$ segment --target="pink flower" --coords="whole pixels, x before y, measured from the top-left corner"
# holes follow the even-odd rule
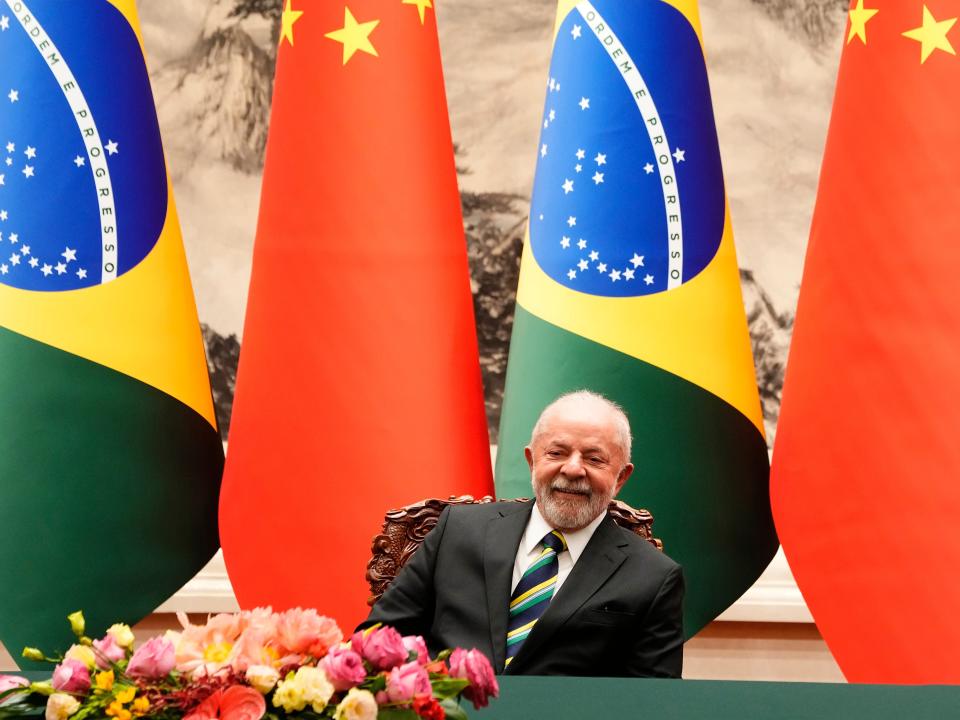
[[[270,666],[280,655],[270,646],[271,638],[262,627],[252,625],[244,630],[237,642],[232,648],[230,655],[230,663],[235,670],[243,672],[252,666],[263,665]]]
[[[328,649],[342,640],[342,633],[333,619],[320,615],[313,609],[304,609],[297,607],[282,613],[277,620],[276,632],[279,641],[289,654],[308,655],[319,657],[325,655]]]
[[[422,636],[406,636],[402,638],[404,646],[408,651],[416,653],[416,659],[419,664],[424,665],[428,664],[430,660],[428,649]]]
[[[263,696],[253,688],[240,685],[233,685],[225,689],[218,689],[186,716],[183,720],[213,720],[219,718],[226,720],[260,720],[266,712],[266,705]]]
[[[67,693],[82,694],[89,690],[91,683],[90,675],[86,665],[78,660],[66,659],[55,667],[52,678],[52,684],[55,689]]]
[[[26,687],[30,684],[27,679],[19,676],[0,675],[0,694],[15,688]],[[12,701],[16,698],[16,693],[1,700],[0,701],[0,706]]]
[[[361,656],[348,647],[338,645],[331,648],[326,656],[320,661],[319,666],[324,672],[336,690],[340,691],[347,690],[360,684],[366,677],[366,673]]]
[[[166,676],[173,669],[175,662],[175,648],[171,641],[162,637],[153,637],[136,650],[131,658],[126,671],[131,677],[139,677],[155,679]]]
[[[98,668],[105,670],[109,668],[111,662],[116,663],[125,658],[125,650],[117,644],[113,636],[108,634],[101,640],[93,640],[93,647],[95,648],[96,664]]]
[[[448,660],[451,676],[467,679],[471,685],[464,690],[464,696],[471,700],[477,709],[487,706],[489,701],[489,697],[498,697],[499,687],[492,668],[489,661],[485,655],[476,649],[466,650],[459,648],[454,650]]]
[[[428,674],[419,663],[411,662],[391,669],[387,676],[386,687],[386,694],[389,702],[404,703],[412,701],[415,696],[428,695],[433,694]]]
[[[380,627],[363,631],[354,634],[351,641],[352,649],[373,665],[376,669],[388,670],[405,662],[410,655],[399,632],[390,627]]]

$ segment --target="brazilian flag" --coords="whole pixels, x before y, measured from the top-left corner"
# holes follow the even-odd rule
[[[667,553],[683,565],[686,577],[685,630],[691,636],[737,599],[761,574],[778,547],[769,506],[767,449],[729,217],[695,0],[560,1],[547,88],[527,238],[523,254],[500,434],[496,478],[499,497],[530,495],[530,475],[522,454],[539,411],[559,394],[584,387],[602,393],[626,408],[633,429],[635,473],[619,497],[627,503],[650,510]]]
[[[224,457],[213,410],[203,345],[132,0],[3,0],[0,9],[0,297],[0,639],[16,658],[25,644],[53,651],[70,643],[66,614],[83,608],[92,634],[117,621],[135,622],[152,611],[200,569],[217,549],[216,501]]]

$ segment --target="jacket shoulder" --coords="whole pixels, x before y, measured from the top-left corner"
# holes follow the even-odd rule
[[[650,542],[633,532],[614,523],[622,538],[621,542],[627,543],[622,548],[627,554],[645,563],[648,567],[656,569],[666,574],[681,566],[665,552],[657,550]]]

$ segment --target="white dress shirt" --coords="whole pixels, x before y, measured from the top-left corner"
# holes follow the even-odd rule
[[[545,535],[553,529],[542,516],[536,504],[534,504],[530,517],[518,548],[512,576],[511,593],[517,586],[525,570],[540,556],[542,549],[541,542]],[[584,528],[573,532],[561,531],[567,543],[567,551],[558,554],[558,575],[554,595],[557,593],[585,548],[596,529],[606,516],[604,511]]]

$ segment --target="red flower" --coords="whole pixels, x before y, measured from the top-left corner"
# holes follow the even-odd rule
[[[428,673],[434,674],[447,675],[449,674],[447,666],[444,661],[437,660],[429,663],[424,667]]]
[[[186,720],[260,720],[266,712],[266,706],[263,696],[250,686],[234,685],[223,689],[217,690],[183,719]]]
[[[413,704],[413,708],[417,715],[427,720],[445,720],[445,712],[443,708],[437,700],[431,696],[425,695],[414,697]]]

